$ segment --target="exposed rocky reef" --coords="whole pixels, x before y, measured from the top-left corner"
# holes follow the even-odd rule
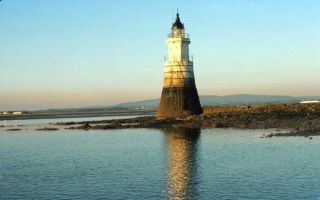
[[[128,119],[122,119],[76,122],[61,122],[56,125],[68,125],[67,129],[80,129],[84,130],[97,129],[108,129],[131,128],[163,128],[174,127],[197,128],[230,128],[253,129],[267,129],[271,128],[291,130],[291,131],[284,133],[276,133],[271,136],[301,136],[320,135],[320,104],[271,104],[247,106],[225,106],[203,107],[203,114],[191,116],[184,118],[178,118],[162,120],[157,120],[155,116],[140,117]]]
[[[35,129],[38,131],[53,131],[60,130],[58,128],[48,127],[43,127],[45,128],[41,128]]]
[[[6,131],[21,131],[22,129],[17,128],[14,128],[10,129],[6,129]]]

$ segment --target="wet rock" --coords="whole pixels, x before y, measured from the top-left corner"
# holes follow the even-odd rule
[[[217,122],[213,124],[212,127],[215,128],[224,128],[225,127],[224,124],[220,123],[221,122]]]
[[[7,131],[18,131],[22,130],[17,128],[14,128],[10,129],[5,130]]]
[[[118,124],[114,123],[112,124],[101,125],[91,126],[92,129],[113,129],[122,128],[121,124]]]
[[[81,127],[84,129],[90,129],[91,127],[89,123],[84,123]]]
[[[68,129],[76,129],[89,130],[91,127],[89,123],[85,122],[83,123],[79,126],[71,127],[65,128]],[[68,126],[70,123],[71,122],[68,122]]]
[[[275,135],[273,133],[271,133],[267,135],[266,134],[265,138],[271,138]]]
[[[49,127],[46,127],[37,129],[35,130],[39,131],[55,131],[60,129],[57,128]]]

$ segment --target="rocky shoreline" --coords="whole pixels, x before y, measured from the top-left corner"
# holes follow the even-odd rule
[[[181,118],[161,120],[157,120],[154,116],[140,117],[125,119],[104,120],[96,121],[68,122],[64,122],[56,123],[56,125],[68,125],[67,129],[80,129],[85,130],[98,129],[102,130],[107,129],[141,128],[168,128],[172,127],[177,128],[229,128],[252,129],[285,129],[290,131],[284,133],[280,132],[269,134],[264,137],[282,136],[309,136],[320,135],[320,104],[289,104],[271,104],[259,105],[237,106],[224,106],[204,107],[203,109],[204,113],[197,116],[190,116],[186,118]]]

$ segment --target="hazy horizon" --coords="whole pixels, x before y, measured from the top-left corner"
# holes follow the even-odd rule
[[[320,2],[315,0],[251,1],[247,0],[215,1],[131,1],[87,1],[83,0],[73,1],[1,0],[0,5],[0,45],[0,110],[35,109],[77,107],[114,104],[131,101],[159,98],[161,94],[163,77],[163,56],[167,54],[165,40],[175,16],[176,9],[179,8],[180,16],[186,30],[191,36],[190,52],[194,57],[194,68],[199,95],[261,94],[265,95],[320,96],[320,14],[318,10]]]
[[[61,109],[71,109],[86,108],[103,107],[114,106],[123,104],[130,103],[145,101],[160,100],[160,97],[154,97],[156,98],[141,99],[137,99],[119,102],[107,104],[98,104],[100,103],[94,104],[81,104],[74,106],[73,106],[67,101],[65,101],[66,105],[62,104],[58,106],[52,107],[48,107],[46,106],[40,107],[36,105],[35,106],[33,102],[29,102],[30,108],[26,107],[17,107],[10,109],[4,109],[0,110],[0,112],[3,111],[33,111],[40,110]],[[296,98],[303,97],[313,97],[311,98],[307,98],[302,100],[317,100],[320,96],[320,95],[302,96],[279,95],[256,94],[252,94],[240,93],[242,94],[238,94],[218,95],[214,95],[206,94],[200,95],[200,98],[206,96],[211,96],[222,97],[247,95],[249,96],[253,95],[254,96],[265,96],[284,97],[298,97]],[[69,100],[74,102],[74,98]],[[312,98],[317,96],[317,99]]]

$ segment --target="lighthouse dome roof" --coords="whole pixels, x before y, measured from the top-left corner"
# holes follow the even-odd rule
[[[172,24],[172,28],[184,29],[184,25],[183,24],[180,20],[179,13],[177,13],[176,16],[176,21]]]

